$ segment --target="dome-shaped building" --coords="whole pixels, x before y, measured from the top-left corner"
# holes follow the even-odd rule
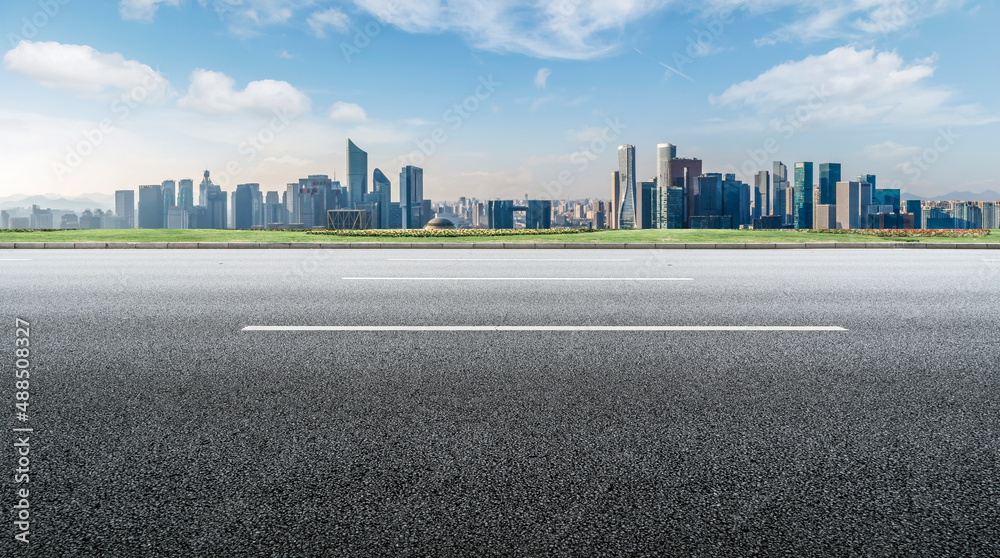
[[[442,218],[433,218],[425,225],[424,229],[428,230],[449,229],[455,229],[456,227],[454,223],[448,219]]]

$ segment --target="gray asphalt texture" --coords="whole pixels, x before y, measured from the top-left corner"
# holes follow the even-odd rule
[[[886,250],[710,251],[549,251],[484,253],[463,250],[239,251],[3,251],[0,260],[0,304],[5,353],[11,355],[15,316],[32,322],[31,435],[31,544],[15,543],[10,521],[0,542],[0,556],[528,556],[538,555],[795,556],[1000,556],[1000,261],[995,252]],[[753,325],[842,326],[845,332],[245,332],[247,325]],[[350,276],[691,277],[691,282],[522,282],[344,281]],[[0,378],[0,405],[7,409],[4,463],[13,464],[13,373]],[[512,258],[520,261],[387,261],[401,258]],[[527,259],[628,258],[630,262],[530,262]],[[8,477],[2,505],[11,511],[15,486]]]

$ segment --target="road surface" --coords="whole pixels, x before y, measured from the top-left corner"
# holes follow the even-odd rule
[[[0,381],[0,403],[6,408],[5,461],[16,468],[15,428],[30,428],[30,482],[8,482],[2,501],[10,517],[0,556],[91,556],[656,555],[740,556],[877,555],[980,556],[1000,554],[1000,257],[988,251],[840,250],[753,251],[517,250],[190,250],[0,250],[0,304],[7,355],[14,353],[15,317],[30,321],[31,360],[29,420],[16,420],[13,368]],[[30,487],[30,544],[14,541],[15,489]]]

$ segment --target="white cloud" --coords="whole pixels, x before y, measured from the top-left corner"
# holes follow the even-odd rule
[[[160,4],[164,4],[177,7],[179,4],[179,0],[121,0],[119,7],[121,18],[131,20],[152,21],[157,11]]]
[[[918,154],[922,149],[918,146],[908,146],[899,144],[890,140],[883,143],[870,145],[865,147],[864,152],[868,157],[875,159],[895,159],[907,157]]]
[[[276,53],[276,56],[282,59],[289,60],[295,59],[297,57],[296,56],[289,53],[286,49],[283,49]]]
[[[550,69],[546,68],[540,68],[537,73],[534,82],[535,88],[544,89],[547,87],[547,79],[552,73]]]
[[[299,10],[314,8],[317,0],[198,0],[201,5],[206,7],[211,6],[222,20],[227,21],[230,31],[238,35],[247,36],[257,35],[261,27],[287,24]]]
[[[311,110],[311,99],[286,81],[264,80],[250,82],[243,91],[237,91],[235,81],[226,74],[197,68],[191,75],[188,94],[179,100],[177,104],[181,108],[206,114],[225,114],[242,113],[270,114],[275,110],[294,117]]]
[[[176,94],[164,77],[149,66],[133,60],[128,60],[118,53],[102,53],[89,46],[44,42],[21,41],[16,47],[6,53],[3,59],[6,70],[28,77],[46,87],[68,91],[86,97],[99,99],[120,95],[127,95],[136,102],[156,103]]]
[[[756,45],[770,45],[790,41],[812,42],[834,38],[859,39],[870,36],[886,35],[914,26],[920,21],[965,6],[966,0],[935,0],[931,2],[919,2],[911,0],[715,0],[714,7],[742,8],[753,14],[793,8],[802,14],[800,19],[787,24],[757,40]]]
[[[934,125],[977,125],[993,120],[982,115],[978,105],[953,106],[949,102],[953,96],[950,91],[925,84],[934,72],[933,59],[918,60],[908,64],[896,52],[878,52],[874,49],[860,50],[854,47],[839,47],[826,54],[810,56],[800,61],[784,63],[773,67],[756,78],[733,85],[720,95],[709,97],[712,103],[721,106],[753,109],[760,115],[814,123],[818,122],[836,125],[853,125],[877,122],[908,124],[915,122]]]
[[[668,4],[672,0],[620,0],[613,2],[602,0],[501,0],[471,2],[459,0],[354,0],[359,7],[382,20],[411,33],[435,33],[449,31],[459,33],[476,47],[496,52],[515,52],[541,58],[588,60],[607,55],[617,50],[619,35],[626,25]]]
[[[314,33],[319,38],[325,38],[325,31],[327,27],[331,27],[340,33],[347,33],[350,28],[350,18],[343,12],[335,8],[331,8],[321,12],[315,12],[309,16],[307,21]]]
[[[602,137],[602,133],[605,133],[606,127],[584,126],[578,129],[569,130],[567,134],[568,138],[573,142],[588,143]]]
[[[557,95],[546,95],[546,96],[536,99],[532,102],[529,108],[529,112],[535,112],[544,105],[552,102],[559,98]]]
[[[344,102],[335,102],[330,113],[329,119],[334,122],[363,122],[367,120],[367,116],[365,110],[357,104]]]

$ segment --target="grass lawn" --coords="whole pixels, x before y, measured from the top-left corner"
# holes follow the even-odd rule
[[[488,234],[455,238],[359,237],[308,234],[303,231],[185,230],[91,229],[83,230],[12,232],[0,230],[0,242],[285,242],[340,243],[348,242],[461,243],[477,242],[528,243],[537,242],[580,243],[787,243],[858,242],[862,243],[897,242],[902,239],[884,238],[853,234],[834,234],[807,232],[764,230],[612,230],[571,234],[544,234],[525,236],[492,236]],[[1000,233],[994,231],[990,236],[958,238],[918,238],[919,242],[972,243],[1000,242]]]

